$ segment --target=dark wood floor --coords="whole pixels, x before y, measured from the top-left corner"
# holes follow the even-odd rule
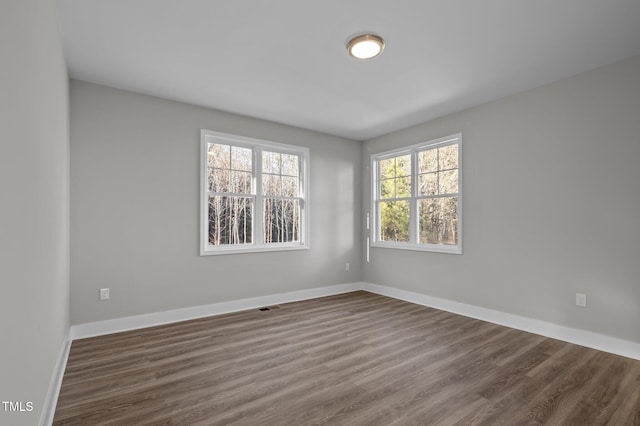
[[[359,292],[282,305],[269,311],[254,310],[88,339],[73,341],[53,425],[296,425],[319,424],[360,425],[513,424],[640,425],[640,361],[614,355],[413,304],[364,292]]]

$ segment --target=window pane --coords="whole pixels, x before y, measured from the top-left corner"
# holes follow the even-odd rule
[[[223,168],[230,168],[230,151],[231,147],[229,145],[219,144],[208,144],[208,164],[210,167]]]
[[[263,151],[263,173],[268,173],[281,174],[281,154],[279,153],[271,152],[267,151]]]
[[[379,161],[379,167],[380,179],[409,176],[411,175],[411,155],[404,155],[396,157]]]
[[[449,194],[458,192],[458,169],[441,172],[439,175],[439,194]]]
[[[277,175],[268,175],[264,174],[262,179],[263,191],[263,195],[269,195],[278,196],[282,195],[281,189],[281,176]]]
[[[252,150],[247,148],[243,148],[235,146],[231,148],[231,168],[235,170],[250,171],[252,170]]]
[[[420,175],[419,194],[422,195],[433,195],[437,194],[438,173],[429,173]]]
[[[250,194],[253,192],[251,190],[252,176],[250,172],[245,172],[231,171],[231,178],[230,191],[228,192],[243,194]]]
[[[396,177],[411,176],[411,155],[403,155],[405,156],[396,157]]]
[[[380,182],[379,188],[380,190],[380,198],[395,198],[395,179],[386,179],[381,181]]]
[[[400,198],[401,197],[411,197],[411,179],[410,175],[405,177],[401,177],[396,179],[396,197]]]
[[[444,147],[438,149],[439,153],[439,170],[453,169],[458,168],[458,146],[459,145],[455,144]]]
[[[435,172],[438,168],[438,156],[437,149],[431,149],[429,150],[420,152],[418,155],[419,159],[419,173]]]
[[[380,212],[380,237],[382,241],[409,241],[409,218],[410,212],[408,199],[403,201],[385,202],[379,202]]]
[[[299,158],[297,155],[283,154],[282,157],[282,174],[290,176],[299,176]]]
[[[209,185],[210,191],[215,192],[229,192],[229,179],[230,177],[229,170],[223,169],[209,169]]]
[[[380,198],[394,198],[411,197],[411,176],[406,176],[394,179],[386,179],[381,181],[379,186],[380,194]]]
[[[457,197],[444,197],[439,198],[419,200],[419,215],[420,243],[455,245],[457,242]]]
[[[298,189],[298,185],[299,179],[296,177],[282,176],[282,195],[290,197],[297,197],[299,194]]]
[[[379,174],[380,174],[379,178],[382,179],[391,178],[395,177],[395,171],[394,167],[395,163],[395,157],[390,159],[379,160]]]
[[[213,196],[209,198],[209,230],[208,241],[210,245],[223,245],[250,244],[252,241],[252,235],[253,199],[246,197]]]
[[[264,239],[265,243],[300,242],[301,215],[300,200],[286,200],[265,198],[264,203]]]

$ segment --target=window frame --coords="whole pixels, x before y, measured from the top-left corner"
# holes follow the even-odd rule
[[[462,181],[462,132],[436,139],[377,153],[371,155],[370,165],[371,169],[371,200],[372,224],[370,231],[371,247],[433,252],[453,254],[462,254],[462,228],[463,224],[462,215],[463,194]],[[451,193],[443,196],[419,195],[418,190],[419,175],[418,158],[419,153],[431,149],[458,144],[458,193]],[[457,196],[457,206],[456,210],[457,224],[456,244],[419,243],[419,202],[423,199],[442,198],[446,196]],[[380,198],[379,178],[380,174],[379,165],[382,160],[398,157],[405,155],[411,155],[411,192],[409,197]],[[398,201],[409,200],[409,242],[385,241],[381,240],[381,214],[379,206],[381,202]]]
[[[309,165],[310,159],[309,148],[209,130],[201,129],[200,152],[200,256],[279,251],[309,249],[309,222],[310,218],[309,195]],[[252,149],[252,190],[246,197],[253,198],[252,231],[252,242],[247,244],[209,245],[209,197],[211,193],[208,187],[208,146],[211,136],[220,144]],[[263,241],[264,218],[263,207],[265,198],[288,199],[296,199],[300,201],[301,216],[300,233],[300,242],[267,243]],[[283,154],[291,154],[299,156],[299,197],[271,196],[262,193],[262,151],[276,152]]]

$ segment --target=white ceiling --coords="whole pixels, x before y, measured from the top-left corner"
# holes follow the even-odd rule
[[[364,140],[616,61],[640,54],[640,0],[321,0],[58,0],[60,28],[71,78],[260,118],[358,140]],[[374,31],[386,40],[384,55],[369,61],[357,61],[347,56],[345,45],[352,35]]]

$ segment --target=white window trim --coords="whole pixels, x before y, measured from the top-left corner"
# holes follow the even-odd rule
[[[371,155],[370,165],[371,169],[371,199],[372,225],[370,229],[370,234],[371,247],[433,252],[455,254],[462,254],[462,229],[463,225],[462,214],[463,195],[462,180],[462,132],[452,135],[416,144],[382,152]],[[454,143],[458,143],[458,191],[457,216],[458,220],[457,231],[457,245],[417,243],[418,225],[417,200],[422,197],[417,196],[417,153],[427,148],[433,148],[437,146],[445,146]],[[380,213],[378,209],[378,178],[379,172],[378,167],[379,161],[387,158],[403,155],[412,154],[412,195],[407,198],[410,202],[410,217],[411,221],[409,225],[410,241],[406,242],[380,241]]]
[[[309,226],[310,214],[309,191],[309,162],[310,157],[309,148],[230,134],[208,130],[201,128],[200,184],[200,256],[294,250],[302,250],[309,249]],[[254,235],[252,239],[253,243],[244,245],[230,245],[212,246],[208,244],[208,232],[209,226],[208,219],[209,197],[207,181],[208,160],[207,143],[207,136],[217,138],[224,143],[253,149],[253,161],[255,165],[252,172],[256,192],[253,196],[255,200],[255,207],[253,230]],[[289,243],[272,243],[266,244],[260,242],[263,224],[261,220],[254,219],[262,216],[262,202],[261,187],[262,161],[258,161],[258,154],[264,147],[276,152],[296,154],[300,156],[300,176],[303,182],[300,186],[300,194],[302,214],[302,221],[300,233],[301,242]]]

